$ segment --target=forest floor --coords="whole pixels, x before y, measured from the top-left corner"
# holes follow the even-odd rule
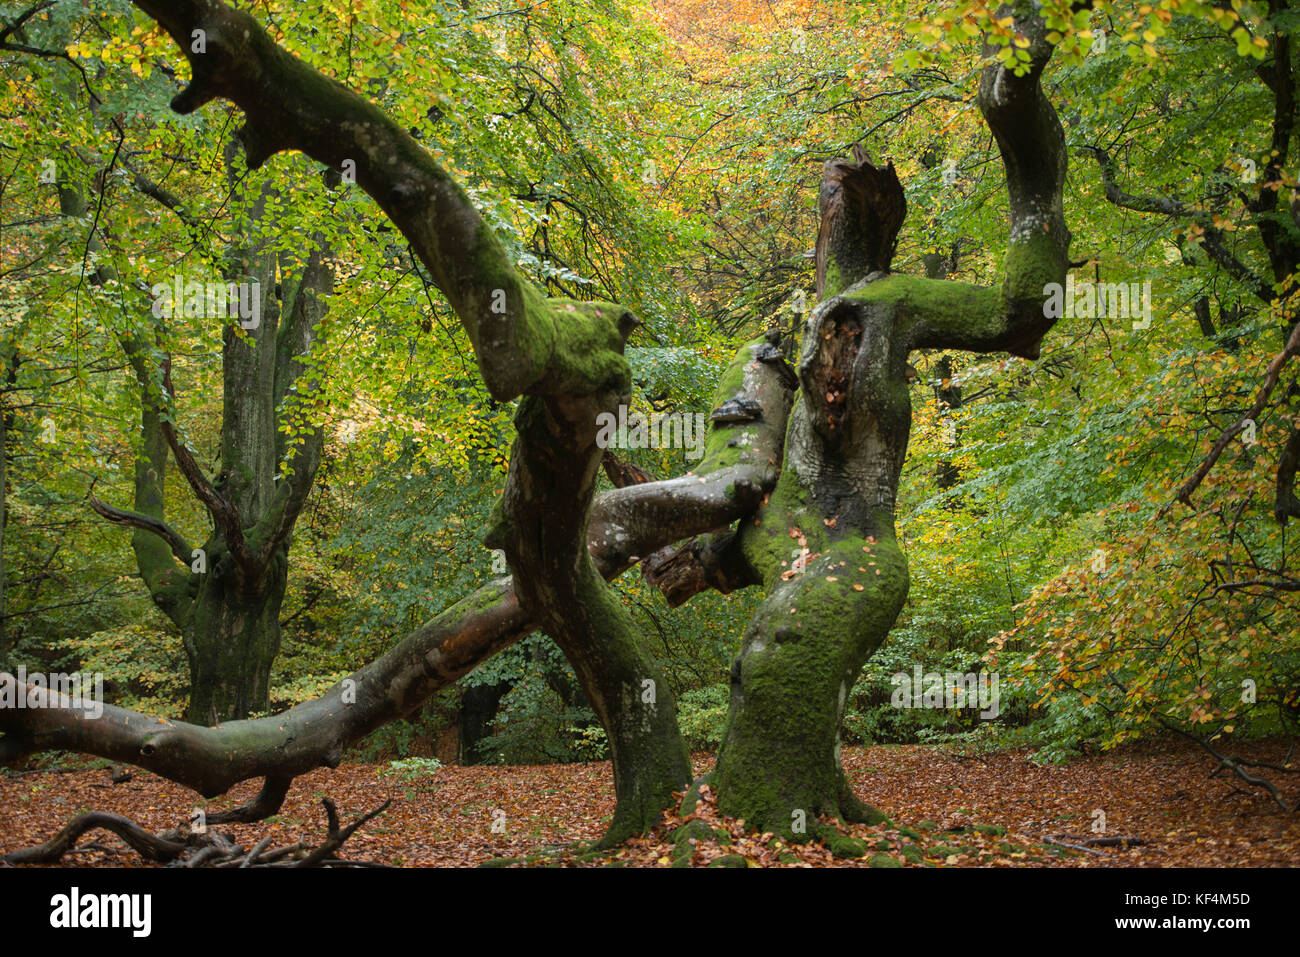
[[[820,842],[788,846],[718,817],[706,799],[696,813],[730,840],[705,840],[690,847],[690,865],[767,866],[1300,866],[1300,813],[1284,813],[1267,795],[1216,769],[1216,761],[1190,742],[1148,742],[1078,759],[1065,766],[1035,764],[1028,749],[971,754],[937,746],[882,746],[844,749],[843,761],[859,797],[890,815],[891,823],[848,830],[869,847],[865,858],[838,859]],[[390,798],[393,804],[349,839],[340,856],[398,866],[466,866],[506,858],[528,863],[577,864],[582,845],[600,836],[614,808],[610,764],[604,762],[562,765],[445,767],[412,784],[393,778],[386,765],[349,764],[299,777],[279,814],[258,824],[220,826],[245,848],[270,834],[274,848],[302,840],[318,844],[326,829],[321,797],[332,797],[345,824]],[[72,771],[0,774],[0,854],[46,840],[75,815],[91,809],[119,813],[157,832],[185,823],[196,806],[215,811],[252,798],[259,783],[246,782],[221,799],[203,802],[183,788],[137,769],[129,780],[114,785],[106,767]],[[662,866],[688,863],[663,834],[681,821],[674,819],[648,837],[581,863]],[[102,832],[82,837],[83,848],[63,860],[81,866],[148,866],[116,837]],[[1282,742],[1254,742],[1233,749],[1241,758],[1281,763],[1287,750]],[[1071,850],[1049,842],[1081,845],[1100,836],[1141,838],[1143,845]],[[1293,806],[1300,798],[1300,779],[1274,773],[1272,777],[1291,777],[1283,794]],[[697,774],[712,765],[712,755],[695,758]],[[1104,813],[1104,835],[1093,829]]]

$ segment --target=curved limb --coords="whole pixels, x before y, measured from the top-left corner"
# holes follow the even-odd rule
[[[172,37],[191,65],[192,81],[172,102],[173,110],[186,115],[216,98],[230,99],[245,112],[246,123],[241,132],[250,168],[257,168],[277,152],[296,149],[334,169],[354,170],[357,184],[371,196],[407,238],[468,331],[489,393],[504,402],[570,372],[562,316],[518,273],[505,250],[462,189],[400,125],[363,97],[322,75],[276,44],[254,17],[216,0],[136,0],[136,6],[159,23]],[[204,52],[195,52],[194,31],[202,31]]]
[[[8,864],[32,864],[55,863],[74,847],[78,839],[89,830],[105,829],[115,834],[147,860],[162,862],[173,860],[187,848],[187,843],[173,841],[149,832],[134,822],[119,815],[103,812],[87,812],[76,817],[50,839],[42,844],[8,853],[0,859]]]
[[[379,658],[319,698],[270,717],[227,723],[214,728],[158,719],[107,705],[102,716],[89,722],[77,708],[0,709],[0,764],[11,763],[39,750],[73,749],[139,766],[214,798],[242,780],[267,777],[266,793],[277,779],[289,780],[316,767],[337,765],[344,749],[374,729],[419,707],[427,698],[537,627],[519,607],[510,578],[488,584],[426,623]],[[718,392],[729,397],[736,388],[758,401],[764,411],[758,420],[715,427],[696,475],[608,491],[594,497],[587,546],[597,569],[606,580],[615,577],[643,557],[671,543],[724,526],[752,512],[752,501],[726,494],[729,485],[750,483],[765,495],[775,481],[775,465],[780,459],[789,393],[779,385],[778,370],[752,360],[753,343],[743,346]],[[264,810],[272,804],[261,796],[253,803]]]
[[[191,557],[191,548],[181,535],[171,526],[161,519],[107,505],[92,494],[88,498],[88,503],[92,510],[113,524],[149,532],[163,540],[169,547],[173,556],[183,564],[188,564]]]
[[[979,107],[999,147],[1006,176],[1009,201],[1010,231],[1001,290],[984,290],[961,283],[912,278],[893,295],[915,324],[913,348],[952,348],[980,352],[1003,351],[1030,359],[1038,357],[1040,341],[1058,319],[1045,306],[1047,284],[1065,282],[1070,234],[1064,219],[1062,194],[1067,168],[1064,132],[1056,112],[1041,85],[1041,75],[1053,52],[1043,22],[1038,17],[1016,18],[1016,29],[1029,40],[1030,68],[1021,77],[994,63],[982,72],[978,99]],[[1003,6],[999,15],[1007,15],[1011,9]]]

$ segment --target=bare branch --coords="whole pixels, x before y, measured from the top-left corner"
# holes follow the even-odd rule
[[[1285,348],[1270,361],[1264,380],[1253,404],[1244,417],[1223,432],[1193,475],[1181,486],[1176,495],[1176,500],[1190,507],[1192,495],[1203,481],[1232,440],[1246,428],[1248,422],[1256,421],[1268,402],[1283,369],[1292,357],[1300,354],[1300,322],[1292,330]]]
[[[1243,762],[1234,756],[1224,755],[1214,748],[1201,736],[1190,733],[1178,726],[1163,719],[1158,715],[1154,715],[1156,721],[1164,727],[1198,744],[1220,762],[1220,767],[1230,770],[1246,783],[1263,788],[1283,811],[1290,812],[1296,810],[1282,797],[1277,788],[1272,782],[1248,773],[1243,767],[1250,762]]]
[[[91,509],[107,520],[118,525],[147,531],[162,538],[170,547],[173,555],[183,564],[188,566],[191,560],[192,550],[181,535],[165,521],[135,512],[119,509],[106,504],[92,495],[87,499]]]
[[[20,30],[26,22],[39,13],[51,8],[55,5],[53,0],[42,0],[23,11],[12,21],[5,24],[0,33],[0,41],[4,41],[11,35]]]
[[[256,575],[261,567],[248,549],[236,507],[217,492],[201,469],[188,446],[179,439],[172,423],[165,420],[161,422],[161,429],[173,454],[178,468],[187,480],[195,495],[206,508],[221,531],[232,556],[244,571],[251,576]]]
[[[1107,150],[1093,146],[1086,146],[1082,149],[1095,157],[1101,170],[1102,182],[1107,200],[1116,206],[1138,212],[1155,213],[1178,218],[1187,218],[1197,223],[1203,229],[1202,244],[1208,256],[1233,277],[1243,283],[1262,301],[1271,302],[1275,297],[1272,288],[1228,250],[1224,233],[1213,224],[1213,214],[1168,197],[1152,196],[1139,196],[1124,191],[1118,184],[1116,162]]]

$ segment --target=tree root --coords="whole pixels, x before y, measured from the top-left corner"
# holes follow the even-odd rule
[[[856,797],[846,779],[842,783],[839,799],[839,808],[842,819],[849,823],[858,823],[874,826],[880,824],[889,823],[889,817],[883,812]]]
[[[788,823],[781,827],[774,827],[758,821],[746,821],[748,830],[770,832],[774,840],[795,844],[820,841],[839,859],[866,857],[869,849],[864,841],[844,833],[836,823],[877,825],[891,823],[884,813],[854,797],[846,783],[837,803],[839,812],[838,818],[810,819],[800,833],[792,833]],[[712,771],[697,779],[683,795],[677,812],[683,821],[667,835],[674,845],[672,856],[674,867],[688,867],[693,863],[695,845],[710,841],[726,846],[732,840],[725,827],[714,828],[706,817],[716,812],[716,797],[712,789],[714,775]],[[778,857],[785,863],[796,863],[798,858],[786,852],[779,852]],[[714,862],[708,866],[731,866]],[[703,810],[706,816],[696,816]]]
[[[864,841],[842,833],[835,825],[818,821],[809,823],[808,832],[809,839],[819,840],[830,850],[834,857],[844,859],[865,857],[868,849]]]
[[[85,832],[96,829],[108,830],[117,835],[146,860],[165,862],[173,860],[185,850],[187,845],[147,831],[129,819],[106,812],[88,812],[76,817],[52,838],[43,844],[6,854],[1,860],[9,864],[38,863],[53,863],[61,859]]]
[[[372,862],[345,860],[334,855],[356,830],[388,808],[391,799],[341,829],[333,800],[327,797],[322,800],[327,816],[327,836],[316,849],[302,842],[275,850],[267,850],[272,837],[266,836],[246,852],[227,835],[208,827],[199,832],[183,827],[154,834],[122,816],[105,812],[89,812],[76,817],[46,843],[2,855],[0,862],[7,865],[57,863],[66,854],[90,848],[76,849],[77,840],[88,831],[102,829],[114,833],[145,859],[175,867],[197,868],[202,867],[233,868],[262,867],[355,867],[382,866]],[[249,804],[222,814],[221,820],[245,820],[237,814],[261,801],[272,787],[270,779],[262,795]],[[116,853],[113,849],[99,845],[99,849]],[[284,798],[280,793],[275,810]],[[218,820],[214,814],[208,821]]]

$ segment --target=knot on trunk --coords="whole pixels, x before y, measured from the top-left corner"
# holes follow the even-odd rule
[[[897,237],[906,216],[906,202],[903,189],[892,162],[882,168],[872,164],[862,148],[854,145],[852,159],[835,159],[825,162],[819,198],[820,225],[816,248],[817,290],[820,299],[837,293],[871,273],[888,271],[895,251]]]

